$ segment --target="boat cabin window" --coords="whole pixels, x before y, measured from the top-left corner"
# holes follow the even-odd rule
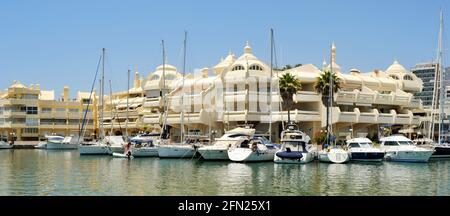
[[[302,135],[291,135],[290,138],[293,139],[297,139],[301,140],[303,138]]]
[[[401,145],[412,145],[414,144],[410,141],[399,141],[397,142]]]
[[[388,141],[384,142],[384,145],[387,146],[396,146],[399,144],[397,142],[393,141]]]
[[[360,143],[358,144],[362,147],[367,148],[371,147],[371,144],[369,143]]]
[[[350,143],[349,146],[351,148],[359,148],[360,147],[359,143]]]

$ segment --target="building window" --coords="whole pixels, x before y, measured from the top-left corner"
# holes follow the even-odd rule
[[[80,124],[80,120],[74,119],[70,119],[69,121],[69,125],[79,125]]]
[[[35,115],[38,114],[38,108],[36,107],[27,107],[26,109],[26,113],[31,115]]]
[[[38,119],[28,118],[26,120],[26,126],[38,126]]]
[[[66,109],[64,108],[56,108],[56,111],[59,112],[66,112]]]
[[[413,79],[410,75],[406,75],[403,77],[404,79],[405,80],[413,81]]]
[[[52,112],[52,108],[42,108],[41,111],[43,113],[51,113]]]
[[[38,128],[23,128],[22,131],[22,133],[31,134],[37,134],[38,132]]]
[[[390,77],[396,80],[399,80],[398,76],[394,75],[389,75]]]
[[[249,69],[251,70],[255,70],[262,71],[263,70],[261,66],[257,65],[252,65],[252,67],[251,65]]]
[[[236,65],[232,70],[232,71],[245,70],[245,68],[241,65]]]
[[[22,94],[22,99],[38,99],[38,95],[36,94],[24,94],[23,96]]]
[[[157,75],[155,75],[150,79],[154,81],[154,80],[158,80],[161,78]]]
[[[69,112],[72,113],[78,113],[79,111],[79,109],[69,109]]]
[[[40,121],[40,125],[53,125],[53,120],[51,119],[41,119]]]

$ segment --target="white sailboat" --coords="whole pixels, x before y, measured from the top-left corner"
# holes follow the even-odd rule
[[[297,125],[288,125],[286,130],[282,131],[281,136],[281,147],[276,153],[274,157],[274,163],[291,164],[301,164],[308,163],[314,160],[317,153],[317,149],[310,143],[311,140],[309,136],[303,132],[299,130]]]
[[[333,141],[331,141],[332,131],[332,120],[330,119],[332,116],[331,112],[331,108],[333,103],[333,78],[334,72],[333,74],[334,50],[334,42],[331,49],[330,73],[330,77],[328,89],[329,89],[328,93],[329,95],[327,107],[327,138],[326,142],[328,143],[328,147],[319,151],[318,156],[319,161],[329,163],[335,163],[339,164],[348,162],[350,159],[349,155],[347,151],[339,147],[335,146]]]
[[[201,155],[204,160],[229,160],[228,153],[228,149],[231,147],[235,147],[242,143],[243,141],[248,140],[255,134],[255,129],[251,129],[238,127],[232,130],[226,132],[222,137],[215,139],[213,145],[204,146],[198,149],[198,151]]]
[[[231,146],[228,150],[228,156],[231,161],[236,162],[255,162],[272,161],[274,160],[274,156],[278,148],[264,144],[262,143],[260,139],[248,139],[250,140],[245,140],[236,146]]]
[[[78,138],[78,136],[70,136],[66,137],[58,136],[45,136],[47,140],[45,147],[48,150],[70,150],[77,149],[78,147],[78,142],[77,144]]]
[[[183,123],[184,119],[184,113],[183,102],[181,105],[181,114],[180,125],[181,123],[180,132],[181,136],[180,139],[180,143],[173,143],[168,139],[162,140],[161,136],[161,144],[158,148],[158,156],[161,158],[192,158],[196,155],[198,146],[200,144],[198,138],[194,136],[190,138],[184,136],[184,127]],[[183,83],[181,89],[183,90],[184,85],[185,73],[185,68],[186,46],[187,32],[185,32],[184,48],[183,75],[182,81]],[[165,52],[164,41],[162,41],[163,53],[163,88],[166,89],[165,82]],[[166,106],[163,127],[163,133],[160,135],[167,133],[166,129],[167,125],[166,120],[167,122],[167,117],[169,105],[167,104]],[[167,95],[164,96],[165,100],[167,101]],[[184,95],[181,95],[182,100]]]
[[[101,100],[100,115],[100,132],[99,136],[100,136],[99,140],[92,142],[82,142],[79,146],[79,151],[80,155],[108,155],[112,154],[110,147],[106,144],[106,140],[104,138],[103,116],[104,112],[103,113],[104,103],[104,80],[105,52],[105,48],[103,48],[102,53],[102,69],[101,90],[101,97],[100,102]],[[92,95],[93,88],[92,86],[91,95]],[[89,109],[86,109],[85,116],[88,110]]]

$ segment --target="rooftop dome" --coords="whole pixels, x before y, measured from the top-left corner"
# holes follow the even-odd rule
[[[252,54],[252,50],[251,46],[250,46],[248,41],[247,40],[246,45],[244,48],[244,54],[237,59],[239,60],[259,60]]]
[[[162,72],[162,70],[169,71],[176,71],[177,69],[177,68],[171,65],[167,64],[163,65],[165,66],[161,65],[156,68],[157,71],[161,70]]]
[[[408,72],[396,59],[393,64],[391,66],[390,65],[386,71],[386,73],[406,73]]]
[[[11,84],[10,88],[26,88],[26,86],[15,80],[14,79],[12,86]]]

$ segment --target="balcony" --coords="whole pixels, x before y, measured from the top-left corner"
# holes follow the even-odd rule
[[[357,94],[356,92],[348,91],[340,91],[335,94],[335,99],[336,103],[341,104],[353,105],[353,103],[355,103],[357,98]]]
[[[353,112],[345,112],[341,111],[339,107],[333,107],[332,112],[332,123],[344,122],[351,123],[356,123],[358,120],[358,116],[359,112],[358,108],[355,108]]]
[[[413,116],[412,119],[411,124],[416,125],[420,125],[421,123],[421,117],[419,116]]]
[[[359,92],[357,96],[356,103],[357,105],[364,106],[371,106],[371,105],[375,100],[375,94],[366,92]]]
[[[395,118],[396,114],[395,110],[391,110],[390,113],[382,113],[380,112],[378,116],[378,123],[381,124],[394,124],[395,122]]]
[[[403,124],[407,125],[411,124],[412,118],[407,114],[397,114],[397,116],[395,120],[395,124]]]
[[[373,124],[377,122],[378,118],[378,111],[375,109],[373,109],[369,112],[363,112],[365,111],[359,113],[358,123],[366,123],[370,124],[371,123]]]
[[[376,93],[375,102],[373,103],[377,104],[380,104],[389,105],[393,103],[393,94],[384,94],[378,93],[377,95]]]
[[[411,96],[409,95],[401,95],[397,94],[394,99],[394,104],[397,105],[406,106],[410,104]]]
[[[163,121],[163,115],[160,113],[151,113],[153,114],[148,114],[144,115],[144,121],[143,119],[144,124],[161,124],[163,123],[162,119]]]
[[[294,98],[294,102],[320,102],[321,100],[321,95],[315,92],[311,91],[301,91],[296,94],[295,94],[293,98]]]
[[[290,113],[291,120],[299,122],[300,122],[321,121],[321,117],[319,113],[320,112],[313,111],[293,110]],[[277,112],[273,112],[272,115],[272,122],[281,121],[287,121],[288,117],[288,112],[286,111],[279,111]]]
[[[412,108],[418,109],[423,107],[423,103],[421,99],[415,98],[413,98],[408,106],[405,107]]]
[[[156,98],[146,98],[144,103],[144,107],[163,107],[164,103],[164,99],[163,101],[162,97],[158,97]]]

